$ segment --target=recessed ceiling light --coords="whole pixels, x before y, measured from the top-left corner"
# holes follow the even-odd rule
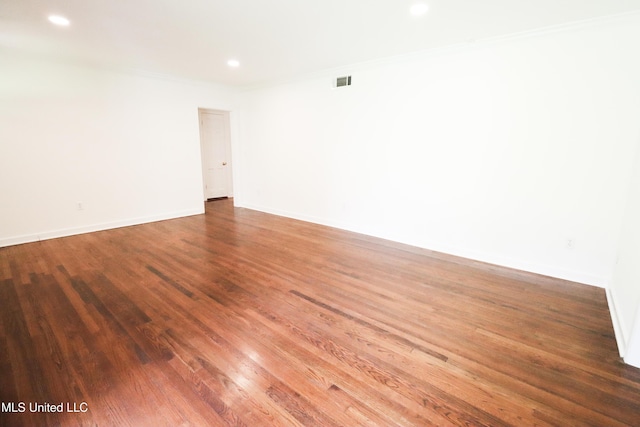
[[[236,59],[232,59],[227,62],[228,66],[233,67],[238,67],[240,65],[239,61],[235,60]]]
[[[67,18],[59,15],[49,15],[48,20],[52,23],[56,25],[63,26],[67,26],[71,23],[70,22]]]
[[[419,16],[423,15],[428,11],[429,7],[427,4],[423,3],[417,3],[410,7],[410,13],[415,16]]]

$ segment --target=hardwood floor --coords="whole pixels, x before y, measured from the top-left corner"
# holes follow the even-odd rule
[[[230,199],[207,203],[207,214],[0,249],[0,369],[1,425],[200,426],[425,426],[640,425],[640,370],[624,365],[618,356],[604,290],[461,259],[374,238],[233,207]],[[63,412],[30,412],[34,404],[62,405]]]

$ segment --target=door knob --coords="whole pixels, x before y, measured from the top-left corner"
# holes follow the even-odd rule
[[[227,162],[222,162],[223,167],[225,165],[227,165]]]

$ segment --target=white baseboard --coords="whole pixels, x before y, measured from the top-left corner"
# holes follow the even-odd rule
[[[69,236],[135,225],[195,215],[204,214],[204,208],[171,212],[155,215],[125,219],[116,221],[63,229],[43,231],[38,233],[4,238],[0,238],[0,247],[3,247]]]
[[[627,341],[627,345],[626,350],[624,356],[624,361],[628,364],[637,368],[640,368],[640,307],[636,312],[635,321],[629,338]]]
[[[481,253],[453,247],[435,242],[428,247],[411,242],[396,239],[392,236],[368,233],[346,225],[316,217],[252,204],[237,204],[237,206],[285,217],[337,228],[414,246],[463,258],[513,269],[570,281],[606,289],[606,278],[551,266],[538,264],[488,253]]]
[[[606,293],[607,301],[613,325],[614,332],[620,356],[624,357],[626,353],[626,348],[627,340],[624,333],[625,330],[622,323],[622,320],[618,313],[617,306],[615,302],[615,298],[613,293],[611,289],[606,288]]]

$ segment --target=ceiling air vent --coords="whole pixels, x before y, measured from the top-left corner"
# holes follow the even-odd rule
[[[349,86],[352,84],[352,80],[351,76],[343,76],[345,77],[340,77],[336,78],[334,83],[336,88],[340,87]]]

